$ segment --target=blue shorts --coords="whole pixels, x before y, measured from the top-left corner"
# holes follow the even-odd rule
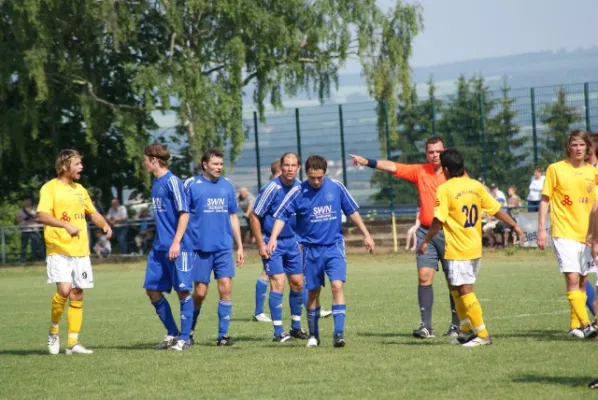
[[[306,286],[307,290],[314,290],[325,285],[325,273],[330,281],[338,280],[346,282],[346,263],[344,242],[341,241],[334,244],[328,245],[304,245],[303,249],[304,265],[304,271],[306,279]]]
[[[297,242],[296,237],[292,236],[293,237],[281,238],[278,241],[276,249],[269,259],[262,258],[264,270],[268,276],[280,274],[294,275],[297,274],[303,274],[303,268],[302,255]],[[269,240],[265,240],[266,245]]]
[[[176,291],[191,291],[193,287],[192,275],[194,254],[191,252],[181,251],[180,256],[174,260],[168,259],[168,251],[157,251],[152,249],[148,257],[144,285],[144,289],[170,293],[173,287]]]
[[[194,282],[210,283],[212,270],[214,273],[214,278],[218,280],[222,278],[231,278],[235,276],[235,266],[232,253],[232,250],[220,250],[222,251],[207,252],[195,251],[194,265],[192,278]]]

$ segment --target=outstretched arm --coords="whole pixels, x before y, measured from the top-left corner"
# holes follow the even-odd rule
[[[394,173],[396,172],[396,163],[392,161],[384,160],[367,159],[361,156],[357,155],[349,154],[353,159],[353,163],[357,165],[365,166],[387,172]]]

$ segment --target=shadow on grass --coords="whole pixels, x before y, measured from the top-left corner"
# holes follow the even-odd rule
[[[569,337],[566,331],[558,330],[532,330],[530,331],[523,331],[515,332],[504,334],[500,334],[492,335],[492,337],[497,339],[504,338],[534,339],[540,341],[576,341],[580,339]],[[594,342],[590,340],[589,342]]]
[[[413,335],[409,333],[399,333],[401,332],[394,333],[390,333],[386,332],[382,333],[376,332],[358,332],[357,335],[359,336],[370,337],[389,338],[400,337],[404,337],[413,338]]]
[[[0,356],[5,355],[23,356],[44,355],[49,355],[48,350],[34,349],[25,350],[27,349],[15,349],[13,350],[0,350]]]
[[[529,375],[524,375],[522,376],[517,376],[512,378],[512,381],[516,383],[537,383],[548,384],[561,385],[573,387],[578,387],[587,386],[589,382],[596,378],[595,376],[585,376],[581,377],[575,376],[551,376]]]
[[[381,341],[380,343],[384,345],[407,346],[443,346],[447,347],[448,343],[444,341],[432,340],[416,340],[407,342],[387,341]]]

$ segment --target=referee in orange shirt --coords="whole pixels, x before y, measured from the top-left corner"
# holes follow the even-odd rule
[[[425,237],[434,217],[434,211],[437,187],[447,181],[441,166],[440,155],[445,149],[442,139],[438,137],[432,137],[425,142],[425,152],[428,163],[424,164],[405,164],[387,160],[367,159],[358,155],[352,155],[353,163],[392,173],[395,177],[406,180],[415,184],[417,188],[421,205],[419,219],[421,224],[416,233],[416,239],[419,246]],[[444,258],[445,246],[444,232],[440,231],[429,244],[427,253],[416,257],[419,284],[418,289],[418,300],[421,316],[421,325],[413,331],[413,336],[417,338],[426,339],[435,337],[432,325],[432,309],[434,298],[432,283],[440,262],[446,277],[448,272],[446,262]],[[452,322],[444,336],[458,337],[459,327],[459,318],[456,312],[452,297],[449,294],[452,317]]]

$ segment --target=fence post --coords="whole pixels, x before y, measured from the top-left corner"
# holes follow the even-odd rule
[[[262,186],[261,182],[260,159],[259,139],[258,124],[258,118],[257,113],[255,110],[253,114],[254,120],[254,126],[255,144],[256,166],[257,170],[257,174],[258,190],[260,190]]]
[[[342,104],[339,104],[338,108],[339,112],[340,135],[341,147],[341,153],[342,171],[343,183],[346,188],[347,186],[347,175],[345,157],[345,147],[344,128],[343,111]]]
[[[299,108],[296,108],[295,111],[296,132],[297,142],[297,152],[300,158],[302,160],[301,143],[300,123]],[[303,169],[299,169],[300,176],[300,180],[303,181]]]
[[[386,150],[386,159],[390,160],[391,157],[390,140],[389,115],[388,117],[388,103],[385,101],[383,101],[384,118],[385,128]],[[392,209],[394,209],[394,200],[393,183],[393,179],[391,174],[387,174],[388,176],[389,197],[390,207]]]
[[[6,264],[6,243],[5,232],[4,228],[0,228],[1,244],[1,252],[2,264]]]
[[[482,175],[483,179],[486,179],[486,147],[485,132],[484,109],[484,97],[483,93],[479,93],[478,97],[479,105],[479,111],[480,115],[479,117],[480,139],[481,143],[482,169]]]
[[[538,165],[538,154],[537,131],[536,122],[535,99],[535,89],[532,87],[530,90],[531,113],[532,119],[532,129],[533,149],[533,153],[534,165]]]
[[[436,113],[435,98],[434,96],[430,96],[431,106],[432,130],[432,136],[437,136],[436,133]]]
[[[585,83],[584,84],[584,99],[585,113],[586,131],[591,131],[590,109],[589,96],[589,83],[587,82]]]

